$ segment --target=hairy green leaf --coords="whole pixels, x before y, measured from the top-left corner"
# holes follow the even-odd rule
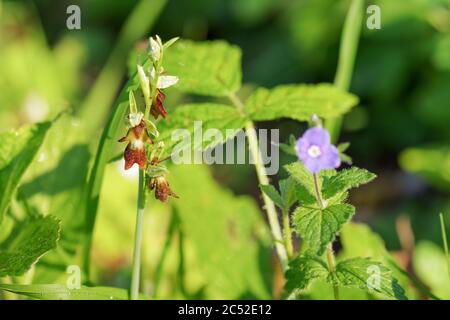
[[[315,191],[313,177],[311,173],[304,166],[300,161],[296,161],[296,162],[283,166],[293,179],[294,179],[305,188],[310,195],[313,196],[315,195]]]
[[[289,264],[289,268],[286,273],[286,279],[285,290],[289,293],[295,289],[304,290],[308,288],[315,280],[321,279],[325,279],[329,274],[328,269],[326,264],[323,260],[318,257],[306,254],[294,258]]]
[[[26,204],[26,212],[29,216],[33,211],[50,213],[61,221],[61,233],[57,248],[51,251],[40,259],[34,271],[33,279],[38,283],[55,283],[59,277],[65,277],[67,266],[78,263],[77,256],[79,246],[85,235],[84,225],[85,221],[84,215],[80,214],[84,209],[84,194],[90,162],[90,149],[86,142],[86,133],[84,124],[71,115],[65,114],[53,123],[39,151],[39,157],[46,161],[36,161],[27,171],[26,179],[22,180],[17,192],[19,203]]]
[[[0,224],[3,216],[9,205],[14,192],[18,186],[22,176],[28,168],[43,142],[47,132],[51,125],[51,122],[43,122],[19,129],[18,131],[7,132],[0,134]]]
[[[167,52],[164,57],[164,61],[165,67],[168,73],[179,77],[179,82],[176,87],[185,92],[196,94],[221,97],[226,95],[231,92],[235,92],[239,90],[241,86],[241,51],[237,46],[231,45],[223,41],[215,41],[195,42],[187,40],[178,40]]]
[[[301,85],[284,85],[278,86],[272,89],[259,88],[249,97],[245,104],[245,111],[250,118],[256,121],[264,121],[282,118],[289,118],[300,121],[308,121],[314,113],[322,118],[330,118],[339,116],[347,112],[358,103],[358,97],[343,91],[330,84],[307,85],[303,84]]]
[[[328,277],[328,282],[339,286],[354,287],[364,290],[370,293],[379,293],[389,298],[402,299],[407,299],[403,288],[399,285],[397,280],[393,278],[391,270],[383,265],[382,263],[374,261],[369,258],[354,258],[339,262],[334,273],[331,273]]]
[[[289,177],[287,179],[281,180],[279,182],[280,194],[283,201],[287,210],[296,202],[297,202],[296,195],[296,190],[297,184],[296,182],[293,178]]]
[[[209,103],[199,103],[195,104],[188,104],[180,106],[173,110],[170,115],[165,121],[158,123],[158,128],[161,134],[158,140],[164,142],[167,150],[171,150],[174,145],[178,144],[186,138],[191,145],[193,150],[204,150],[208,148],[212,148],[235,136],[236,133],[244,127],[245,119],[236,109],[228,105]],[[208,129],[212,135],[211,137],[203,136]]]
[[[355,208],[348,204],[337,204],[331,205],[322,210],[318,208],[304,206],[297,208],[294,212],[294,224],[299,235],[307,242],[309,250],[316,254],[321,255],[325,250],[327,245],[334,240],[337,233],[343,224],[349,221],[355,212]]]
[[[299,161],[283,166],[290,175],[297,183],[295,187],[295,192],[297,199],[301,205],[311,206],[317,202],[315,189],[313,177],[312,173],[307,170],[304,166],[302,162]],[[323,170],[319,173],[318,180],[318,187],[321,188],[323,177],[328,177],[334,175],[336,171],[334,170]]]
[[[231,191],[217,184],[212,177],[207,166],[193,165],[177,165],[170,168],[172,177],[176,178],[171,181],[171,188],[181,196],[173,204],[180,218],[180,226],[183,232],[186,245],[189,245],[195,258],[195,264],[185,271],[191,274],[199,273],[198,285],[202,287],[203,295],[197,298],[208,297],[212,299],[233,298],[250,298],[267,299],[271,296],[270,281],[271,276],[270,249],[270,239],[257,205],[251,197],[234,195]]]
[[[336,195],[336,194],[344,192],[352,188],[355,188],[362,184],[366,184],[375,179],[376,175],[366,170],[355,167],[351,167],[350,169],[345,169],[338,172],[335,176],[324,177],[322,185],[322,194],[325,199],[328,199]]]
[[[0,290],[3,290],[22,295],[41,300],[125,300],[129,299],[129,295],[128,290],[112,287],[89,287],[83,286],[78,289],[68,289],[66,285],[54,284],[21,285],[15,284],[0,284]]]
[[[284,209],[286,205],[283,199],[274,186],[270,185],[260,185],[260,189],[276,204],[279,208]]]
[[[0,277],[9,276],[18,276],[22,275],[44,254],[48,251],[56,247],[57,242],[59,238],[60,226],[60,222],[52,216],[47,216],[24,221],[20,223],[17,232],[13,234],[11,238],[8,239],[0,245]]]

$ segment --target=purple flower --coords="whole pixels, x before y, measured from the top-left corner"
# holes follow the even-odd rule
[[[341,163],[339,153],[336,147],[330,143],[330,137],[328,132],[324,129],[320,127],[309,128],[297,141],[296,148],[298,157],[309,171],[313,173],[317,173],[321,170],[326,169],[333,169],[339,167]]]

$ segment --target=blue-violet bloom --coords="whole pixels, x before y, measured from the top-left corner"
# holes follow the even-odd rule
[[[328,131],[321,127],[316,127],[308,129],[297,141],[296,146],[297,155],[311,173],[317,173],[321,170],[338,168],[341,163],[339,153],[336,147],[330,143],[330,137]]]

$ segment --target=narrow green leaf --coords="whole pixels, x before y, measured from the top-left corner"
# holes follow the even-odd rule
[[[259,88],[249,97],[245,104],[245,110],[251,119],[258,121],[264,121],[282,118],[289,118],[300,121],[308,121],[314,113],[322,118],[330,118],[339,116],[347,112],[358,103],[358,97],[343,91],[330,84],[306,85],[284,85],[278,86],[272,89]]]
[[[128,290],[112,287],[87,287],[83,286],[78,289],[68,289],[67,286],[58,284],[47,284],[27,285],[5,284],[0,284],[0,290],[3,290],[22,295],[41,300],[125,300],[129,299]]]
[[[180,106],[173,110],[168,118],[163,122],[158,123],[158,128],[161,134],[158,140],[164,142],[167,150],[171,150],[174,145],[179,144],[182,140],[183,135],[177,138],[172,138],[175,133],[183,133],[179,130],[185,130],[188,140],[191,144],[193,150],[204,150],[208,148],[212,148],[235,136],[236,133],[244,127],[245,119],[235,108],[227,105],[211,103],[198,103],[196,104],[188,104]],[[204,136],[205,132],[209,129],[218,130],[218,135],[213,137],[208,138]]]
[[[7,208],[8,208],[12,197],[23,175],[31,163],[43,142],[47,132],[51,125],[51,122],[43,122],[19,129],[18,131],[5,132],[0,134],[0,224]]]
[[[375,179],[376,175],[366,170],[355,167],[351,167],[350,169],[346,169],[339,171],[336,175],[328,177],[324,177],[322,185],[322,194],[325,199],[329,199],[337,194],[359,186],[359,185],[368,183],[374,179]]]
[[[95,159],[89,178],[85,196],[85,209],[84,207],[86,236],[82,246],[82,269],[89,278],[89,267],[90,249],[92,242],[92,236],[97,213],[100,194],[105,168],[109,161],[111,156],[111,151],[118,138],[119,130],[123,124],[128,107],[128,92],[124,88],[119,97],[115,108],[101,136]],[[131,79],[128,84],[132,83]]]
[[[355,208],[348,204],[338,204],[334,205],[330,205],[322,210],[318,208],[310,207],[299,207],[294,212],[294,222],[298,234],[307,242],[309,250],[316,254],[321,255],[325,250],[327,245],[334,240],[337,233],[343,224],[349,221],[355,212]]]
[[[179,77],[177,88],[182,91],[195,94],[223,97],[229,93],[238,91],[241,86],[241,51],[237,46],[231,45],[223,41],[215,41],[195,42],[187,40],[178,40],[165,54],[164,59],[165,67],[168,73]]]
[[[289,177],[287,179],[281,180],[279,182],[280,194],[283,201],[285,203],[286,209],[289,209],[296,201],[297,203],[296,193],[296,189],[297,183],[293,178]]]
[[[369,258],[355,258],[338,262],[335,272],[329,275],[327,281],[338,286],[352,287],[356,287],[371,293],[378,293],[390,298],[398,299],[402,300],[406,298],[404,289],[399,285],[397,280],[393,278],[391,270],[379,262],[374,261]]]
[[[450,281],[450,260],[448,247],[446,231],[446,227],[443,213],[440,213],[439,216],[440,219],[441,233],[443,244],[445,256],[447,257],[447,266],[449,278]]]
[[[283,199],[274,186],[270,185],[260,185],[260,189],[276,204],[279,208],[284,209],[286,205]]]
[[[13,238],[7,240],[0,245],[0,277],[9,276],[18,276],[22,275],[44,254],[55,247],[59,238],[60,226],[60,222],[52,216],[46,216],[24,221],[19,224],[19,228]]]
[[[289,268],[286,273],[286,280],[285,289],[288,294],[295,289],[304,290],[308,288],[315,280],[322,279],[326,279],[329,274],[328,269],[326,264],[323,260],[318,257],[306,254],[297,257],[289,262]]]
[[[312,173],[307,170],[301,162],[298,161],[293,163],[283,166],[293,179],[294,179],[305,188],[310,195],[313,196],[315,195],[314,183]]]

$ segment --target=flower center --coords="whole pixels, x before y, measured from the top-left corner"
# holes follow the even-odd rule
[[[319,147],[317,145],[313,145],[309,147],[308,151],[307,151],[309,156],[313,158],[316,158],[320,156],[321,155],[321,151]]]

